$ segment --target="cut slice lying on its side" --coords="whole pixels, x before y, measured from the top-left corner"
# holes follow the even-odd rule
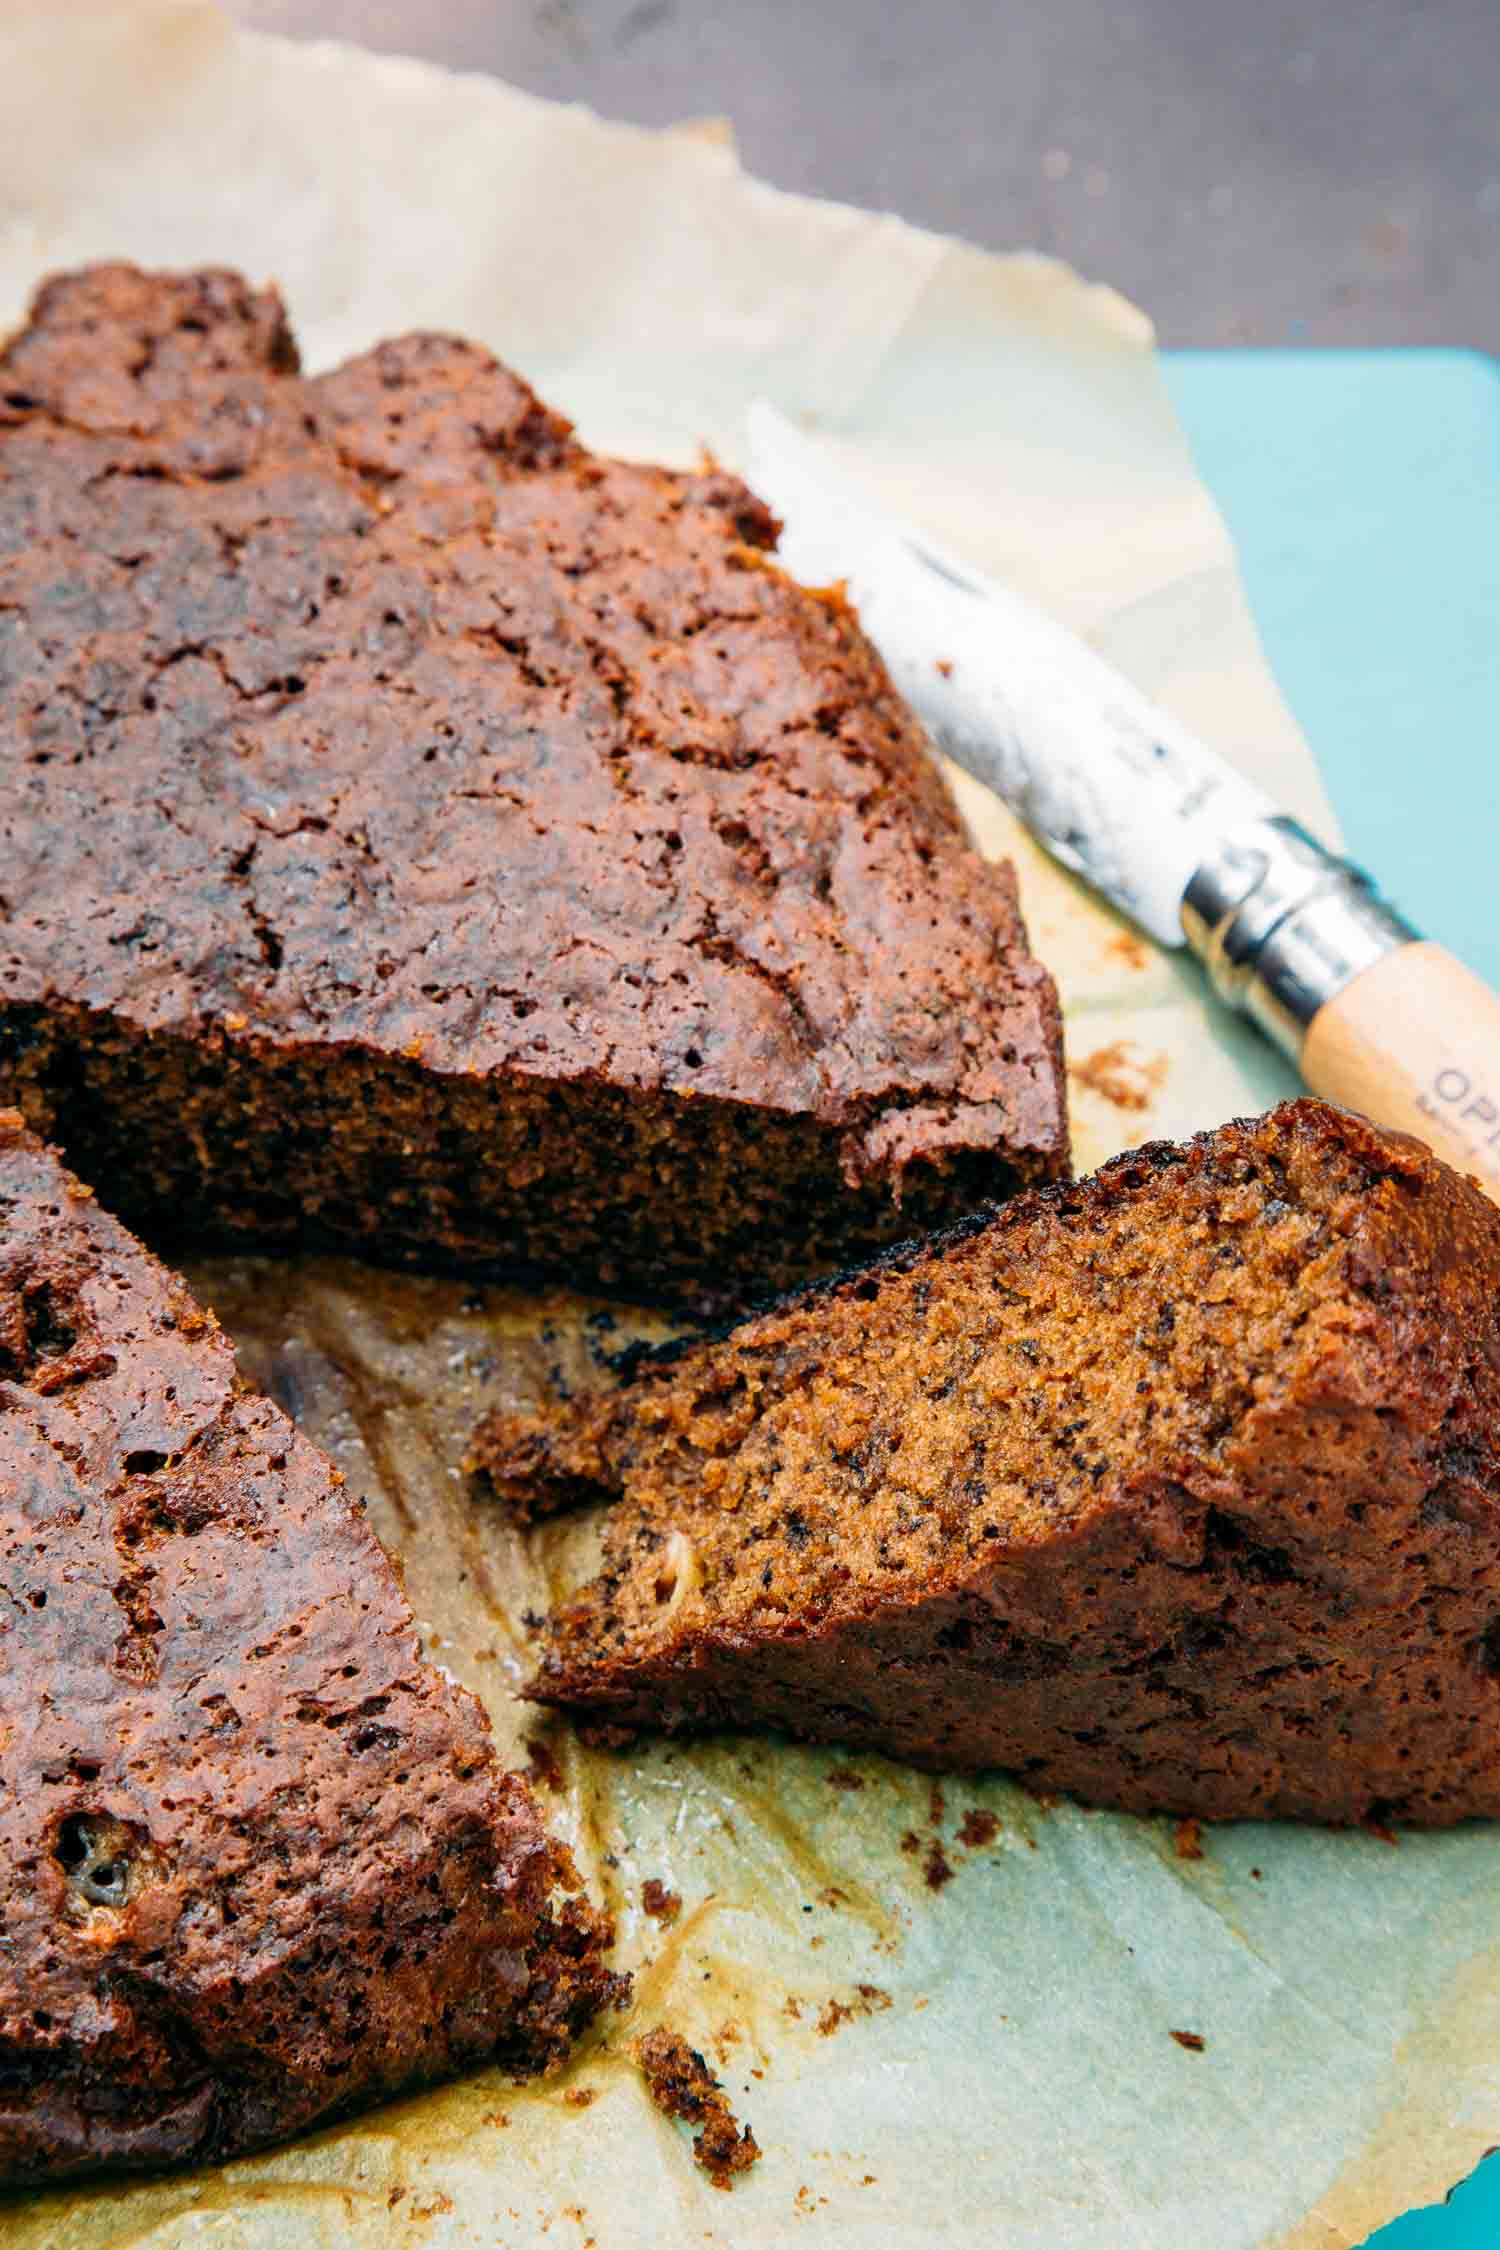
[[[224,271],[152,276],[119,264],[52,280],[0,360],[0,1089],[150,1238],[344,1246],[391,1261],[554,1272],[662,1298],[731,1298],[812,1274],[1068,1168],[1057,995],[1027,946],[1012,870],[975,854],[925,740],[839,594],[804,591],[775,567],[775,519],[734,477],[603,460],[487,351],[447,336],[406,335],[320,376],[303,377],[278,298]]]
[[[0,1626],[0,1824],[7,1876],[0,1911],[0,2181],[36,2180],[102,2167],[217,2157],[251,2148],[408,2085],[493,2057],[526,2075],[554,2064],[584,2021],[622,1988],[602,1961],[609,1935],[519,1777],[499,1771],[480,1706],[422,1659],[409,1606],[372,1532],[333,1468],[271,1403],[237,1381],[232,1348],[213,1320],[8,1113],[0,1113],[0,1538],[6,1599]]]
[[[1500,1808],[1500,1210],[1415,1143],[1305,1100],[1181,1145],[1148,1145],[1080,1184],[1043,1191],[791,1300],[719,1338],[642,1357],[618,1392],[529,1420],[494,1419],[477,1438],[475,1461],[514,1504],[613,1491],[601,1573],[554,1617],[533,1696],[628,1726],[772,1726],[802,1737],[874,1747],[930,1768],[1009,1768],[1033,1785],[1140,1811],[1443,1823]]]

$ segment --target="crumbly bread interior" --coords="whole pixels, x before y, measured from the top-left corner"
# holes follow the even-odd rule
[[[1132,1151],[1089,1181],[1039,1192],[802,1295],[720,1337],[640,1360],[613,1393],[490,1421],[473,1454],[514,1514],[611,1492],[600,1573],[554,1613],[530,1693],[616,1728],[757,1726],[879,1750],[937,1770],[998,1768],[1097,1803],[1211,1816],[1444,1822],[1500,1810],[1500,1208],[1415,1143],[1308,1100],[1176,1146]]]
[[[609,1517],[602,1575],[559,1622],[557,1660],[591,1648],[660,1652],[701,1626],[763,1632],[791,1616],[815,1624],[961,1581],[991,1551],[1050,1536],[1171,1452],[1208,1465],[1254,1401],[1273,1389],[1312,1323],[1339,1298],[1344,1247],[1373,1179],[1355,1160],[1238,1148],[1193,1170],[1169,1160],[1121,1199],[1102,1199],[1085,1184],[1032,1200],[1013,1224],[983,1224],[933,1258],[847,1281],[809,1312],[799,1301],[661,1373],[643,1372],[619,1455],[627,1498]]]

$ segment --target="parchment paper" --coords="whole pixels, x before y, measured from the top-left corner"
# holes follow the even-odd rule
[[[246,1358],[369,1494],[437,1656],[487,1699],[502,1747],[558,1777],[542,1794],[620,1919],[622,1960],[638,1972],[634,2016],[604,2025],[560,2082],[517,2090],[493,2072],[218,2172],[41,2197],[0,2210],[8,2245],[411,2245],[957,2244],[1330,2249],[1448,2186],[1500,2133],[1500,1853],[1487,1829],[1398,1842],[1245,1825],[1208,1832],[1201,1861],[1177,1857],[1167,1825],[1036,1804],[1003,1782],[943,1789],[885,1763],[747,1741],[591,1755],[515,1701],[525,1623],[588,1529],[513,1537],[470,1501],[456,1464],[475,1412],[624,1337],[633,1316],[554,1299],[378,1276],[351,1264],[235,1262],[196,1272]],[[758,392],[820,423],[911,517],[1072,621],[1317,825],[1330,826],[1315,771],[1259,659],[1224,533],[1176,432],[1139,313],[1042,258],[997,259],[872,216],[779,195],[744,178],[723,136],[645,133],[415,64],[240,35],[201,0],[13,1],[0,24],[0,323],[11,323],[43,270],[97,256],[233,263],[281,282],[312,367],[411,324],[461,329],[508,355],[601,446],[686,460],[701,441],[735,461],[744,406]],[[983,846],[1016,854],[1035,942],[1065,986],[1081,1164],[1153,1132],[1201,1128],[1286,1090],[1279,1064],[1205,1001],[1195,971],[1152,953],[1027,846],[997,803],[960,784]],[[709,2051],[767,2153],[730,2197],[713,2192],[640,2092],[627,2040],[664,2019]],[[641,1910],[648,1877],[681,1892],[682,1918],[665,1930]]]

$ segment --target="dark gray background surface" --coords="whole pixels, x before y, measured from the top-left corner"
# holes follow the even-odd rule
[[[1030,245],[1059,252],[1092,277],[1114,282],[1153,315],[1166,345],[1452,343],[1500,351],[1500,0],[658,0],[229,0],[241,21],[299,36],[334,36],[494,73],[530,89],[648,124],[726,113],[750,170],[780,185],[879,207],[997,248]]]

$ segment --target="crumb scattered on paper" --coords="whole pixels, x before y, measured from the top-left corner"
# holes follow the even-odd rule
[[[1069,1075],[1075,1084],[1100,1096],[1118,1109],[1141,1114],[1150,1108],[1154,1097],[1165,1082],[1169,1066],[1166,1055],[1141,1056],[1130,1041],[1121,1039],[1110,1042],[1069,1066]]]
[[[683,1908],[681,1895],[656,1878],[649,1878],[642,1886],[642,1905],[645,1913],[665,1927],[669,1927],[677,1921]]]
[[[718,2081],[702,2056],[679,2034],[660,2026],[636,2041],[634,2052],[652,2101],[663,2115],[678,2118],[698,2128],[693,2139],[693,2157],[716,2187],[728,2190],[735,2176],[749,2169],[762,2154],[749,2126],[740,2127]]]
[[[1184,1818],[1177,1822],[1174,1833],[1174,1850],[1176,1858],[1186,1861],[1199,1861],[1205,1857],[1202,1841],[1201,1824],[1196,1818]]]
[[[947,1857],[939,1840],[935,1837],[930,1844],[923,1862],[924,1879],[929,1889],[939,1891],[953,1878],[955,1871]]]
[[[1112,936],[1105,948],[1106,955],[1135,970],[1144,970],[1150,965],[1151,952],[1143,938],[1131,929],[1121,929]]]
[[[844,2024],[856,2018],[886,2011],[892,2007],[891,1995],[882,1988],[867,1982],[858,1983],[848,1999],[830,1998],[819,2013],[816,2029],[824,2037],[833,2035]]]

